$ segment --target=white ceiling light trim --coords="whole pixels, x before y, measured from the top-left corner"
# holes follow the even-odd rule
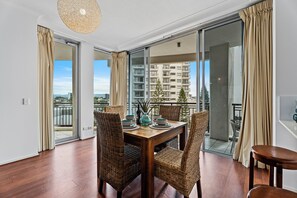
[[[96,30],[100,23],[101,19],[101,12],[98,4],[96,0],[58,0],[57,5],[58,12],[61,19],[66,26],[70,29],[76,32],[85,34],[94,32]]]

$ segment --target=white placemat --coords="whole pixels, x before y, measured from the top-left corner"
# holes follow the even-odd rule
[[[164,126],[152,125],[149,126],[150,128],[160,130],[168,129],[172,127],[173,126],[169,124],[168,126]]]
[[[135,127],[127,128],[123,128],[124,131],[132,131],[140,128],[140,126],[136,125]]]

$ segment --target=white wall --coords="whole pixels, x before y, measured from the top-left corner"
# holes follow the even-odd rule
[[[279,110],[277,109],[278,97],[282,95],[297,95],[297,88],[296,84],[297,76],[297,63],[296,59],[297,55],[297,25],[296,21],[297,17],[297,0],[274,0],[274,61],[274,76],[275,74],[274,83],[274,105],[275,109],[274,114],[274,143],[278,146],[287,148],[292,150],[297,151],[297,139],[284,128],[278,121]],[[297,191],[297,171],[284,171],[284,187],[293,190]]]
[[[38,99],[37,68],[37,51],[36,22],[37,16],[22,9],[14,7],[6,3],[0,2],[0,25],[1,29],[0,34],[0,107],[0,165],[6,163],[33,156],[38,155]],[[22,98],[30,98],[30,105],[22,105]]]
[[[39,133],[38,91],[37,44],[37,24],[40,17],[35,14],[7,2],[0,2],[0,25],[1,29],[0,34],[0,120],[0,165],[26,158],[38,155]],[[79,75],[80,79],[79,84],[80,89],[79,92],[81,94],[79,106],[81,112],[78,116],[80,120],[79,129],[81,136],[81,140],[93,136],[93,74],[94,46],[75,38],[76,41],[81,42],[80,47],[80,65]],[[30,98],[30,105],[22,105],[22,98]],[[50,25],[42,24],[50,28],[55,32],[55,28]]]
[[[80,45],[80,69],[79,73],[80,83],[80,90],[79,92],[81,97],[80,98],[79,106],[80,110],[79,109],[80,115],[79,113],[80,123],[79,127],[80,129],[81,139],[85,139],[94,136],[94,132],[93,128],[94,122],[94,118],[93,114],[94,108],[93,101],[94,103],[94,77],[93,79],[94,73],[94,46],[84,42],[83,41]]]

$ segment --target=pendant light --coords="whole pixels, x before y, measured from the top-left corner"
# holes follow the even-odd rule
[[[99,25],[101,20],[101,13],[100,8],[96,0],[58,0],[57,3],[57,7],[59,15],[64,24],[70,29],[76,32],[81,33],[86,33],[84,34],[90,33],[95,31]]]

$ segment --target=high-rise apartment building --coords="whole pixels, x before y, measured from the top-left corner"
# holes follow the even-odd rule
[[[148,92],[148,86],[150,87],[150,96],[152,97],[155,90],[158,79],[160,80],[164,93],[165,101],[172,102],[176,102],[178,98],[181,88],[183,88],[187,97],[189,97],[190,87],[190,62],[180,62],[178,63],[174,63],[152,64],[150,66],[150,74],[149,79],[150,77],[149,85],[148,84],[148,72],[143,65],[133,65],[132,74],[132,102],[140,99],[144,99]]]

